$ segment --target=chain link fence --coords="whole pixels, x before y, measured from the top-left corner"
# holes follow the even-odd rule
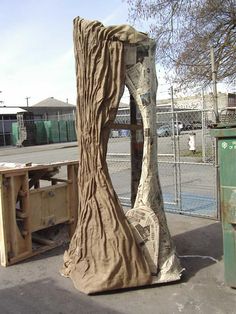
[[[217,198],[215,152],[214,138],[213,140],[209,133],[209,126],[214,120],[214,115],[212,110],[200,109],[189,110],[185,109],[175,109],[173,105],[168,107],[158,107],[156,119],[156,125],[158,141],[158,165],[164,200],[166,210],[171,211],[200,216],[217,217]],[[30,138],[32,143],[24,142],[29,145],[76,141],[75,118],[75,114],[67,114],[65,115],[57,115],[51,116],[46,119],[9,119],[0,121],[1,145],[18,145]],[[130,130],[126,129],[125,125],[130,124],[130,111],[128,106],[119,108],[115,122],[117,126],[111,130],[108,146],[107,162],[113,183],[116,191],[122,204],[130,207],[131,189],[131,170],[130,151],[131,141]],[[194,141],[193,146],[190,150],[190,138]],[[19,134],[23,134],[21,139]],[[32,137],[27,137],[28,133]]]
[[[131,171],[130,138],[130,130],[124,129],[111,129],[109,142],[108,143],[108,148],[107,161],[111,177],[116,193],[117,193],[122,204],[124,206],[130,207],[131,205],[130,201],[131,197]],[[124,108],[119,109],[114,123],[118,125],[130,124],[130,112],[128,107]]]
[[[214,112],[211,110],[197,109],[191,110],[180,110],[168,107],[161,110],[158,108],[157,115],[158,161],[159,174],[162,188],[165,208],[167,211],[199,216],[217,218],[217,193],[215,155],[215,141],[210,135],[209,130],[209,126],[214,120]],[[119,130],[115,129],[111,131],[111,135],[108,147],[108,154],[107,159],[114,186],[122,204],[130,206],[130,184],[131,180],[130,147],[130,132],[127,130]],[[118,111],[116,122],[118,124],[129,123],[129,109],[127,108]],[[190,149],[190,137],[194,137],[194,149]]]

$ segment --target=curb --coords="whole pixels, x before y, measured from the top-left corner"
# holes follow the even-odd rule
[[[0,148],[0,156],[5,156],[21,154],[25,154],[35,152],[45,151],[59,149],[71,148],[76,147],[78,146],[77,142],[71,142],[67,143],[62,143],[50,144],[34,146],[20,147],[6,147]]]

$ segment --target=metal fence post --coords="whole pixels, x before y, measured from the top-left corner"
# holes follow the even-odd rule
[[[180,153],[180,145],[178,123],[179,119],[178,118],[178,114],[179,113],[175,112],[176,122],[177,129],[177,133],[176,137],[174,134],[174,140],[176,143],[176,165],[177,169],[176,173],[177,179],[177,185],[176,189],[177,193],[177,204],[180,212],[181,210],[182,212],[182,200],[181,183],[182,185],[181,178],[181,170]],[[174,111],[174,106],[173,109]]]
[[[206,128],[205,113],[205,104],[204,91],[202,88],[202,133],[201,131],[202,139],[202,161],[205,162],[206,162],[206,156],[205,133]]]
[[[176,150],[175,130],[175,126],[174,107],[174,99],[173,90],[173,86],[171,86],[171,121],[172,129],[173,147],[174,167],[174,177],[175,195],[175,201],[178,205],[179,200],[178,189],[178,176],[177,171],[178,173],[177,167]]]
[[[5,131],[4,118],[2,114],[2,116],[2,127],[3,141],[5,147],[6,145]]]

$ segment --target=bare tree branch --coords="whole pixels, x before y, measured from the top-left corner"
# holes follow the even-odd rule
[[[236,80],[236,0],[135,0],[126,0],[129,5],[129,10],[130,20],[134,23],[143,20],[147,22],[149,34],[156,39],[157,45],[157,61],[163,65],[167,70],[175,74],[176,82],[183,85],[197,83],[209,84],[211,80],[210,48],[214,46],[218,80],[222,81],[226,80],[231,81]]]

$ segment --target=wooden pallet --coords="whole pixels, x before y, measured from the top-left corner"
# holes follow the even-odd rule
[[[73,161],[42,165],[0,165],[0,265],[7,266],[25,259],[57,246],[68,240],[74,233],[77,222],[78,200],[77,183],[78,161]]]

